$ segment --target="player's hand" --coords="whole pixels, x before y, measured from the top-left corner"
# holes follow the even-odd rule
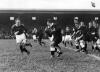
[[[16,35],[20,32],[18,31],[14,33]]]

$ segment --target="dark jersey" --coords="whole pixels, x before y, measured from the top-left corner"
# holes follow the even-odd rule
[[[61,42],[62,41],[62,37],[61,30],[60,28],[55,28],[55,31],[52,32],[53,37],[54,35],[53,41],[57,42]]]
[[[78,28],[74,27],[73,29],[74,33],[73,38],[76,38],[81,36],[81,32],[80,28]]]
[[[93,36],[97,37],[98,35],[97,31],[98,33],[98,28],[97,28],[92,27],[88,29],[88,34],[89,36]]]
[[[82,26],[82,28],[81,26],[79,30],[81,30],[82,34],[85,36],[87,34],[87,30],[86,26]]]
[[[76,33],[79,29],[80,28],[73,27],[74,32]]]
[[[82,26],[82,28],[81,26],[79,30],[81,31],[81,35],[83,35],[81,39],[86,41],[87,39],[86,40],[87,36],[87,30],[86,26]]]
[[[67,36],[68,35],[71,35],[72,34],[72,30],[70,29],[65,32]]]
[[[98,36],[97,31],[98,33],[97,28],[92,27],[88,29],[88,41],[96,41],[98,39],[96,39]]]
[[[49,38],[50,37],[52,36],[52,28],[50,28],[46,27],[45,30],[45,32]]]
[[[84,26],[82,26],[78,28],[74,28],[74,33],[75,31],[74,38],[81,37],[80,39],[85,40],[86,40],[85,37],[86,39],[87,32],[87,28]]]
[[[96,28],[92,27],[88,29],[88,33],[91,35],[95,35],[96,31]]]
[[[44,34],[43,30],[41,28],[36,34],[36,36],[40,38],[41,40],[43,38]]]
[[[26,30],[24,26],[25,25],[21,25],[19,26],[13,25],[12,28],[11,28],[13,33],[18,32],[17,35],[19,35],[26,32]]]
[[[58,43],[62,41],[62,37],[61,28],[59,28],[56,26],[53,27],[44,29],[46,30],[45,31],[48,35],[50,37],[53,35],[54,36],[53,41]]]

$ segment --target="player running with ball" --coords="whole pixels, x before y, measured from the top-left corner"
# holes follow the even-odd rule
[[[23,24],[21,24],[21,21],[18,17],[15,21],[15,24],[13,26],[12,24],[11,31],[15,36],[16,38],[16,43],[20,48],[21,53],[26,52],[29,56],[30,52],[24,47],[28,45],[27,44],[26,41],[27,43],[26,35],[26,33],[27,35],[26,30]]]

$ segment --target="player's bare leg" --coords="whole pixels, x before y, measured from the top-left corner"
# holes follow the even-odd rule
[[[50,46],[51,58],[54,58],[55,56],[55,48],[52,46]]]
[[[60,56],[62,53],[61,49],[58,45],[56,48],[57,49],[57,53],[58,53],[57,57],[61,57]]]
[[[32,45],[29,40],[26,40],[25,46],[28,46],[32,47]]]
[[[29,55],[31,53],[24,47],[27,46],[23,43],[20,43],[20,48],[22,55],[24,51],[25,52]]]
[[[87,54],[88,53],[87,49],[87,45],[85,41],[81,40],[80,39],[80,44],[81,50],[80,48],[81,51],[86,53]]]
[[[59,57],[62,53],[60,46],[59,47],[58,43],[54,42],[53,45],[56,49],[55,51],[58,53],[57,57]]]

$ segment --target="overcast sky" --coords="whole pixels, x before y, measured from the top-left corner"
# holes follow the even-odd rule
[[[96,9],[100,10],[100,0],[0,0],[1,1],[0,4],[0,10],[5,9],[9,9],[13,10],[17,9],[15,10],[19,9],[17,10],[23,10],[21,9],[25,10],[23,9],[28,10],[34,9],[35,11],[35,9],[39,10],[43,9],[41,10],[48,9],[50,10],[55,9],[61,10],[66,9],[66,10],[69,9],[90,9],[95,10]],[[91,6],[91,1],[94,2],[95,2],[96,7],[95,8]]]

